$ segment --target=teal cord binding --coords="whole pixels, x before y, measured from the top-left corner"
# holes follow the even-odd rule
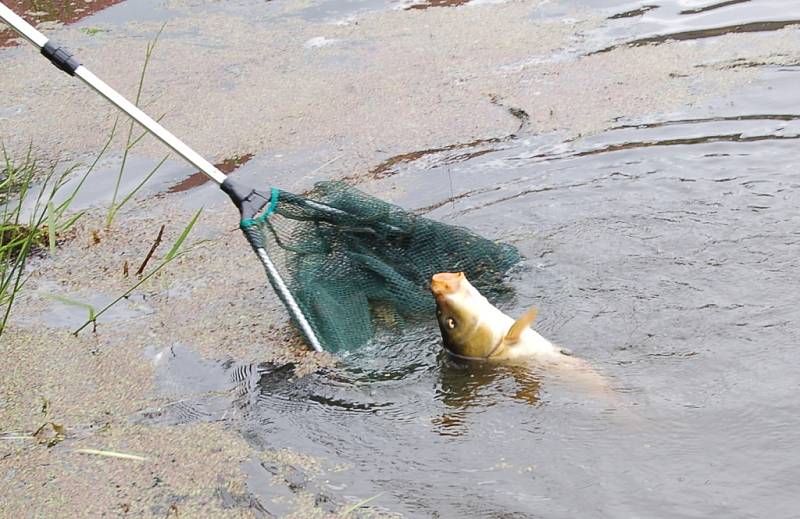
[[[265,211],[264,218],[265,218],[272,214],[276,208],[278,202],[280,191],[278,188],[272,187],[271,190],[271,196],[269,205],[266,212]]]
[[[259,223],[265,223],[267,218],[275,211],[278,202],[280,191],[278,188],[272,187],[271,190],[270,200],[266,210],[263,214],[255,218],[243,219],[240,223],[240,228],[243,229],[254,226]]]

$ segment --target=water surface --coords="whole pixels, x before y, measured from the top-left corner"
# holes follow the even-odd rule
[[[516,316],[534,303],[541,309],[537,330],[591,363],[609,378],[618,395],[612,402],[530,368],[461,364],[443,354],[434,323],[402,338],[343,355],[339,368],[297,379],[285,367],[227,364],[214,368],[223,386],[236,389],[228,404],[236,411],[233,423],[249,441],[266,450],[289,448],[320,459],[320,470],[312,474],[293,467],[296,488],[335,503],[335,496],[378,496],[368,508],[415,517],[792,517],[795,479],[800,475],[796,363],[798,338],[796,276],[800,251],[800,179],[793,160],[800,131],[798,120],[798,67],[768,67],[759,80],[730,97],[637,123],[626,122],[600,135],[571,140],[522,132],[511,138],[425,153],[384,171],[369,187],[429,216],[515,243],[528,259],[509,279],[517,294],[503,309]],[[251,491],[267,504],[277,495],[269,483],[273,466],[249,465]],[[219,420],[223,412],[211,409],[206,416]]]
[[[287,497],[309,492],[324,509],[378,495],[365,508],[412,517],[794,517],[796,480],[800,475],[800,406],[797,399],[797,271],[800,254],[800,179],[795,162],[800,126],[800,67],[744,63],[758,70],[757,80],[734,94],[672,114],[654,114],[645,120],[621,120],[599,135],[577,138],[529,132],[524,125],[511,137],[406,152],[363,187],[437,220],[469,227],[482,234],[514,243],[528,259],[509,279],[516,296],[501,305],[514,316],[535,304],[540,309],[537,330],[605,373],[617,397],[603,398],[529,367],[458,363],[443,353],[435,323],[342,356],[338,367],[300,378],[287,366],[204,361],[183,344],[159,353],[159,391],[175,398],[175,405],[136,418],[157,425],[221,419],[266,453],[287,449],[316,459],[315,471],[289,461],[270,464],[248,461],[249,490],[269,513],[288,513]],[[781,2],[605,2],[551,2],[537,16],[566,17],[576,9],[595,8],[608,22],[559,59],[568,59],[620,45],[659,45],[671,37],[699,45],[711,38],[748,29],[777,30],[800,18],[793,3]],[[175,169],[163,178],[163,191],[182,184],[191,200],[206,199],[209,188],[180,183],[194,171]],[[249,161],[237,174],[256,181],[267,155]],[[328,17],[324,1],[314,6]]]

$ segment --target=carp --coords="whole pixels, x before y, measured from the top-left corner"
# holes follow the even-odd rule
[[[604,377],[595,371],[583,360],[573,356],[568,350],[555,345],[531,328],[537,314],[537,309],[533,307],[515,320],[490,303],[467,279],[463,272],[442,272],[434,275],[431,281],[431,289],[436,301],[438,321],[445,349],[454,356],[474,360],[517,363],[524,362],[532,363],[548,372],[555,372],[561,378],[579,381],[596,389],[601,388],[606,392],[608,384]]]

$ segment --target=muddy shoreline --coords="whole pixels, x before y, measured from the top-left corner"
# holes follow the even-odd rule
[[[198,396],[172,393],[159,382],[159,369],[178,348],[186,348],[203,359],[229,359],[242,364],[293,364],[297,377],[337,362],[331,355],[308,353],[298,340],[239,230],[236,209],[209,186],[137,200],[119,215],[112,229],[103,229],[104,208],[90,209],[54,258],[39,257],[30,265],[30,278],[0,345],[1,422],[0,437],[0,514],[9,517],[45,516],[262,517],[266,516],[327,517],[371,496],[331,496],[328,503],[291,481],[291,468],[313,473],[316,461],[276,444],[258,448],[239,434],[228,411],[185,423],[170,423],[169,410],[177,401]],[[556,133],[568,139],[650,119],[730,92],[757,78],[758,70],[742,63],[795,64],[800,52],[796,29],[718,36],[702,43],[670,41],[597,53],[590,36],[608,22],[608,13],[579,9],[560,19],[536,18],[539,1],[406,10],[381,10],[325,22],[301,17],[307,2],[283,2],[252,18],[236,12],[192,11],[193,2],[167,2],[176,15],[167,21],[148,73],[144,97],[147,110],[213,162],[251,154],[268,161],[272,153],[298,158],[310,149],[317,166],[337,156],[322,172],[296,172],[290,159],[270,179],[290,190],[322,178],[347,178],[391,201],[403,195],[374,180],[432,151],[521,134]],[[2,105],[0,109],[0,142],[14,154],[31,147],[44,160],[84,160],[101,147],[117,114],[83,85],[55,71],[29,47],[0,49]],[[161,28],[160,20],[105,24],[90,20],[83,25],[54,27],[46,33],[69,46],[99,76],[129,95],[134,91],[147,41]],[[78,300],[114,297],[136,281],[130,270],[144,259],[161,225],[166,224],[165,244],[173,242],[194,212],[193,199],[201,188],[208,203],[192,236],[193,250],[175,261],[99,322],[96,332],[69,333],[82,321],[82,310],[51,300],[52,293]],[[254,463],[274,467],[271,483],[282,491],[259,500],[248,486],[247,468]],[[27,436],[49,421],[64,426],[67,438],[50,447]],[[77,449],[97,449],[143,456],[143,461],[80,453]],[[159,158],[165,150],[149,137],[138,150],[143,157]],[[81,27],[103,29],[90,37]],[[112,147],[118,154],[123,143],[118,139]],[[381,515],[374,508],[357,513]]]

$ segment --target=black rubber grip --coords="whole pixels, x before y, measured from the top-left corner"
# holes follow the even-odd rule
[[[49,41],[41,48],[41,54],[48,58],[56,67],[73,76],[74,76],[75,71],[81,64],[64,48]]]
[[[233,181],[230,176],[219,186],[232,200],[239,209],[242,219],[247,219],[254,218],[271,201],[271,195]]]

